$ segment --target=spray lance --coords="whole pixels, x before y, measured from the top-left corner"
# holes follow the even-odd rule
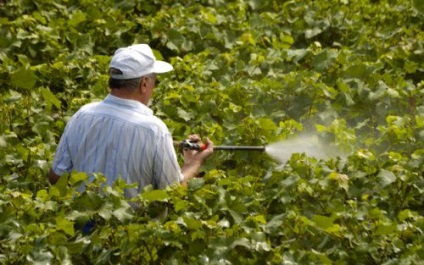
[[[260,151],[264,152],[266,148],[264,147],[266,146],[214,146],[214,150],[238,151]],[[207,149],[207,145],[202,143],[197,143],[191,142],[187,140],[184,140],[180,142],[174,142],[174,145],[179,147],[185,150],[195,150],[199,151]]]

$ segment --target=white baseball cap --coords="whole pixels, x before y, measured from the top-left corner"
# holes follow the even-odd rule
[[[110,76],[115,79],[130,79],[142,77],[152,73],[156,73],[158,74],[168,72],[173,70],[173,66],[166,62],[157,60],[153,53],[152,49],[146,44],[138,44],[127,47],[121,48],[116,50],[111,60],[109,67],[114,68],[120,70],[122,74],[111,73]]]

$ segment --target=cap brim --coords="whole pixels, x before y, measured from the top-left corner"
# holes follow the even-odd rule
[[[153,73],[157,73],[157,74],[169,72],[173,70],[173,66],[170,64],[166,62],[162,61],[155,61],[153,67]]]

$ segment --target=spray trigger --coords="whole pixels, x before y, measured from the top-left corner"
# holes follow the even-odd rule
[[[183,140],[180,145],[181,148],[185,150],[193,150],[202,151],[206,149],[207,147],[207,145],[202,143],[200,144],[191,142],[187,140]]]

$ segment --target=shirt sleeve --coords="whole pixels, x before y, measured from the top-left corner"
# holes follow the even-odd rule
[[[70,156],[68,143],[66,135],[66,131],[65,131],[60,140],[58,147],[57,147],[52,167],[52,170],[58,175],[62,175],[62,174],[71,172],[73,164]]]
[[[177,182],[181,182],[184,177],[181,172],[181,169],[177,159],[177,155],[173,144],[173,140],[171,134],[167,132],[167,134],[159,138],[157,144],[157,149],[155,154],[154,163],[154,176],[153,176],[156,188],[162,189]]]

